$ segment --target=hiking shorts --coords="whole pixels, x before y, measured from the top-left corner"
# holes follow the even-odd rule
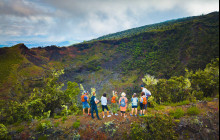
[[[132,106],[132,108],[137,108],[139,106]]]
[[[109,110],[107,106],[108,105],[102,105],[102,110],[103,112],[105,108],[108,112]]]
[[[121,111],[122,114],[125,114],[125,111]]]
[[[146,105],[145,105],[142,103],[140,103],[140,106],[141,110],[146,109]]]
[[[84,104],[83,102],[83,109],[88,108],[90,108],[89,104],[87,103]]]

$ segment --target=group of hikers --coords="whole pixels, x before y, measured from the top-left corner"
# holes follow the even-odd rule
[[[142,93],[141,91],[141,96],[139,99],[138,96],[135,92],[133,95],[131,100],[132,106],[132,108],[130,116],[134,116],[137,117],[138,112],[137,107],[138,109],[138,104],[140,101],[140,112],[139,116],[143,116],[145,113],[145,111],[147,108],[148,97],[151,96],[151,92],[148,90],[142,85],[141,84]],[[89,102],[89,95],[88,91],[84,91],[84,93],[81,97],[81,99],[83,106],[83,115],[85,115],[85,109],[88,108],[88,115],[92,117],[94,119],[93,113],[95,110],[98,119],[100,120],[100,118],[98,114],[98,111],[97,104],[101,102],[96,98],[96,92],[92,92],[92,96],[90,100],[90,105],[89,105],[88,100]],[[128,100],[126,97],[126,93],[124,92],[121,93],[121,96],[118,101],[118,93],[114,91],[113,92],[113,96],[111,100],[111,105],[112,111],[111,109],[112,114],[117,116],[118,106],[118,105],[120,106],[121,116],[122,116],[126,117],[126,113],[125,113],[128,106]],[[101,98],[102,112],[102,117],[105,118],[105,112],[103,111],[107,110],[107,117],[111,117],[111,115],[109,113],[108,103],[107,99],[107,95],[105,92]],[[117,104],[118,103],[120,104]],[[90,106],[91,105],[91,108]]]

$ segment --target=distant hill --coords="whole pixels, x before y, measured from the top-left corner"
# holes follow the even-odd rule
[[[155,24],[149,25],[144,26],[131,29],[115,33],[103,36],[93,40],[109,40],[120,39],[130,37],[141,33],[148,32],[158,31],[169,30],[178,26],[182,24],[184,24],[188,22],[197,22],[194,20],[199,20],[204,21],[204,16],[195,16],[193,17],[189,17],[177,19],[167,21]],[[219,14],[219,12],[214,12],[207,15],[206,14],[206,18],[208,16],[215,18],[216,21],[218,19],[216,18]]]
[[[169,78],[172,76],[185,75],[185,68],[192,70],[202,69],[215,58],[219,58],[219,12],[215,12],[207,15],[193,17],[170,21],[153,25],[150,25],[118,33],[105,36],[92,41],[74,45],[67,47],[48,46],[29,49],[23,44],[19,44],[9,48],[0,48],[0,99],[10,99],[21,100],[31,93],[33,88],[43,86],[43,77],[53,70],[65,69],[65,74],[60,77],[60,82],[74,81],[84,85],[85,89],[90,90],[91,87],[95,87],[99,95],[105,92],[110,93],[114,89],[120,91],[125,91],[129,94],[140,91],[139,87],[142,82],[141,79],[146,73],[153,75],[157,78]]]

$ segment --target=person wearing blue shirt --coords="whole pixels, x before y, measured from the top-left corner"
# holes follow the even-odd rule
[[[83,100],[82,105],[83,103],[83,113],[85,116],[85,109],[88,108],[88,115],[90,116],[91,115],[90,112],[90,107],[88,103],[88,93],[89,92],[85,91],[83,97],[82,95]]]
[[[137,113],[138,101],[137,95],[138,94],[134,93],[131,100],[132,104],[132,111],[130,115],[131,116],[133,116],[134,109],[135,111],[135,117],[137,117]]]

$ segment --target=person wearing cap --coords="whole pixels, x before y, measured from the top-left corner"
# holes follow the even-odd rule
[[[124,92],[120,95],[122,96],[119,100],[120,108],[121,112],[121,116],[123,116],[124,113],[124,117],[126,117],[125,113],[126,111],[128,99],[125,97],[126,95]]]
[[[135,111],[135,117],[137,117],[137,113],[138,101],[137,95],[138,94],[134,93],[131,100],[132,104],[132,111],[130,115],[131,116],[133,116],[134,109]]]
[[[83,106],[83,115],[85,115],[85,109],[88,108],[88,115],[90,116],[91,115],[90,112],[90,107],[88,103],[89,100],[88,95],[88,91],[84,91],[84,93],[81,97],[81,99]]]

